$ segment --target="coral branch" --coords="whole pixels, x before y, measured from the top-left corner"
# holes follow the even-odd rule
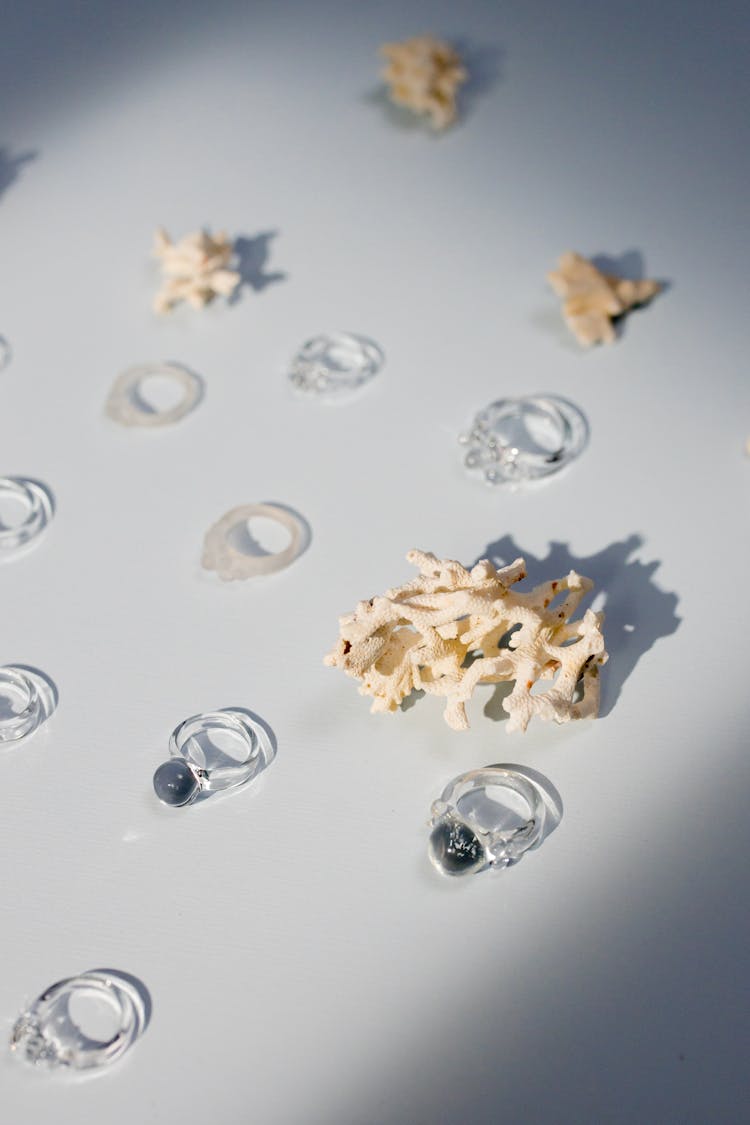
[[[324,662],[361,681],[360,693],[373,697],[372,712],[394,711],[414,689],[445,698],[445,721],[456,731],[469,727],[465,706],[478,684],[515,681],[512,692],[502,703],[509,716],[508,731],[525,730],[533,715],[560,723],[597,715],[599,700],[599,666],[607,660],[601,628],[603,614],[587,610],[581,620],[570,620],[583,597],[593,588],[593,583],[572,570],[566,578],[546,582],[523,594],[511,588],[527,576],[522,558],[499,571],[486,559],[468,571],[456,561],[440,560],[430,553],[412,550],[406,558],[420,570],[417,578],[357,606],[352,614],[340,618],[340,640]],[[539,681],[552,681],[546,692],[532,691]]]
[[[615,330],[611,321],[633,308],[646,303],[663,288],[658,282],[651,280],[632,281],[605,274],[598,270],[591,261],[573,252],[566,252],[559,260],[557,269],[548,273],[547,278],[557,295],[563,298],[563,316],[580,343],[585,346],[597,343],[612,343],[615,339]]]
[[[456,99],[458,88],[468,77],[459,56],[451,45],[431,36],[421,36],[397,43],[384,44],[379,51],[388,61],[382,76],[389,85],[389,95],[392,101],[404,106],[418,114],[427,115],[434,129],[444,129],[455,121],[457,114]]]
[[[154,253],[160,260],[164,277],[162,287],[154,299],[155,312],[164,313],[183,300],[195,308],[201,308],[217,295],[230,296],[241,281],[241,274],[228,268],[233,252],[233,244],[224,231],[212,237],[205,231],[198,231],[184,237],[175,244],[161,227],[155,232]]]

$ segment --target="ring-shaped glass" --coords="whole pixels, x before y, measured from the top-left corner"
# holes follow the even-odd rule
[[[518,862],[526,851],[540,843],[543,835],[547,810],[541,791],[527,778],[509,767],[492,766],[466,772],[453,779],[432,806],[429,854],[432,863],[443,875],[456,876],[475,873],[490,868],[501,869]],[[501,803],[492,799],[490,791],[506,790],[505,800]],[[498,811],[503,813],[498,822]]]
[[[31,1064],[53,1067],[68,1067],[79,1070],[101,1067],[115,1062],[130,1048],[145,1028],[147,1016],[144,998],[129,978],[110,972],[95,970],[56,982],[44,991],[17,1019],[9,1043],[12,1051]],[[115,1030],[102,1039],[90,1037],[79,1025],[70,1007],[73,1002],[80,1003],[85,996],[111,1011]]]

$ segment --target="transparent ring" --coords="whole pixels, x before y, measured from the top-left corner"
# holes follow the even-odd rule
[[[304,343],[292,360],[289,372],[289,379],[296,390],[317,395],[329,395],[357,388],[371,379],[382,367],[384,360],[383,351],[375,342],[366,337],[354,333],[340,331],[315,336]]]
[[[11,498],[21,503],[26,512],[20,523],[10,526],[0,525],[0,552],[12,552],[24,546],[43,532],[53,515],[53,501],[47,487],[38,482],[27,478],[13,477],[0,477],[0,499]]]
[[[130,1048],[145,1028],[148,1021],[146,1002],[130,978],[109,971],[93,970],[55,983],[45,990],[16,1021],[10,1040],[10,1049],[31,1064],[86,1069],[104,1066],[116,1061]],[[115,1026],[102,1039],[90,1037],[80,1026],[70,1004],[79,1004],[85,998],[110,1011],[109,1024]]]
[[[539,844],[543,838],[547,809],[542,793],[532,782],[514,770],[501,766],[492,766],[466,772],[452,780],[431,807],[429,855],[433,864],[443,875],[456,876],[475,873],[490,868],[501,869],[518,862],[529,849]],[[502,803],[493,800],[487,790],[505,790]]]
[[[588,439],[588,427],[584,414],[573,404],[555,395],[534,395],[526,397],[502,399],[492,403],[478,413],[469,432],[460,436],[459,442],[468,447],[463,463],[470,470],[480,470],[488,484],[536,480],[557,472],[580,454]]]
[[[125,426],[160,427],[176,423],[192,411],[204,395],[204,384],[199,376],[183,366],[173,363],[152,363],[132,367],[121,373],[114,382],[105,405],[105,412],[111,419]],[[141,384],[148,378],[154,376],[167,377],[178,383],[183,391],[183,398],[172,407],[164,410],[153,410],[140,395]]]
[[[273,749],[269,736],[262,724],[252,719],[248,713],[229,709],[195,715],[181,722],[171,735],[169,745],[170,758],[159,766],[153,776],[154,791],[161,802],[176,808],[191,804],[200,797],[244,785],[257,775],[272,759]],[[242,749],[240,758],[227,752],[226,744],[233,746],[239,744]]]
[[[205,569],[216,571],[222,580],[241,579],[278,572],[291,564],[305,549],[308,534],[306,526],[300,517],[282,506],[264,503],[243,505],[230,510],[207,531],[204,541],[202,564]],[[271,519],[285,527],[290,532],[290,541],[287,547],[280,552],[260,555],[248,555],[234,546],[229,539],[230,532],[238,525],[255,517]]]
[[[0,668],[0,695],[15,699],[17,705],[15,709],[5,713],[0,713],[0,742],[9,742],[19,740],[34,732],[44,721],[46,716],[42,701],[34,681],[23,670],[7,666]]]

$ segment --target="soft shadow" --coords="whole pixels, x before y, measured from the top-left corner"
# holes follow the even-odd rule
[[[262,292],[270,285],[287,279],[287,274],[281,271],[267,272],[267,265],[270,254],[270,242],[278,235],[277,231],[267,231],[252,237],[240,236],[234,240],[234,252],[237,260],[236,267],[241,279],[239,284],[229,300],[229,304],[236,304],[241,298],[243,289],[247,288],[257,292]]]
[[[458,112],[459,122],[474,112],[477,104],[483,97],[491,92],[502,80],[506,52],[500,45],[477,44],[460,39],[452,41],[463,62],[468,74],[467,81],[460,87],[458,95]]]
[[[566,574],[572,569],[593,580],[595,588],[591,595],[605,612],[603,631],[609,660],[602,670],[600,715],[604,718],[614,708],[626,681],[640,659],[658,640],[676,632],[681,620],[676,613],[678,595],[661,590],[652,579],[660,564],[657,560],[645,563],[632,556],[645,544],[642,537],[634,534],[589,556],[575,556],[567,544],[551,542],[544,560],[526,551],[509,535],[490,543],[480,558],[488,558],[496,565],[506,565],[519,557],[525,558],[529,582],[533,584]]]
[[[643,280],[648,276],[645,271],[644,255],[639,251],[632,248],[618,256],[603,254],[596,254],[590,260],[598,270],[606,274],[619,278],[635,281]],[[666,280],[656,279],[661,288],[660,292],[648,301],[636,306],[620,316],[613,318],[613,324],[618,338],[624,334],[626,322],[629,316],[646,308],[657,298],[672,288],[672,283]]]
[[[24,166],[37,158],[38,153],[33,151],[18,155],[13,157],[7,148],[0,147],[0,197],[17,181]]]
[[[0,371],[4,370],[10,363],[12,359],[12,349],[10,344],[6,337],[0,335]]]

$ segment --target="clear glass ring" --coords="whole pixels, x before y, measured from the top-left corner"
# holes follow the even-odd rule
[[[466,772],[453,779],[432,806],[430,823],[429,854],[432,863],[443,875],[456,876],[475,873],[489,868],[502,869],[519,861],[526,851],[540,843],[543,837],[547,809],[542,793],[530,780],[514,770],[501,766],[492,766]]]
[[[180,723],[170,736],[169,759],[156,769],[153,780],[155,793],[162,803],[175,807],[191,804],[200,797],[246,784],[268,764],[274,753],[267,730],[246,713],[230,709],[194,715]]]
[[[579,407],[555,395],[533,395],[527,397],[502,399],[490,404],[476,415],[471,430],[460,436],[459,442],[468,448],[463,461],[468,470],[479,470],[488,484],[537,480],[557,472],[580,454],[587,441],[589,427]]]
[[[374,341],[354,333],[340,331],[319,335],[305,342],[292,360],[289,372],[289,379],[296,390],[317,395],[334,395],[340,392],[355,389],[367,382],[381,369],[384,361],[383,351]]]
[[[27,1062],[38,1065],[87,1069],[108,1065],[121,1057],[133,1044],[145,1028],[148,1019],[145,999],[131,978],[110,971],[92,970],[57,982],[49,987],[19,1017],[14,1026],[10,1041],[10,1049]],[[98,1012],[98,1023],[104,1015],[104,1031],[83,1030],[81,1017],[87,1007]]]
[[[33,679],[21,669],[6,666],[0,668],[0,697],[10,701],[10,706],[0,711],[0,742],[10,742],[19,740],[32,733],[44,722],[46,716],[42,700]]]
[[[7,500],[20,504],[24,511],[21,521],[10,525],[0,524],[0,553],[15,551],[24,546],[43,532],[53,514],[53,504],[51,495],[46,487],[38,482],[27,478],[13,477],[0,477],[0,501]]]

